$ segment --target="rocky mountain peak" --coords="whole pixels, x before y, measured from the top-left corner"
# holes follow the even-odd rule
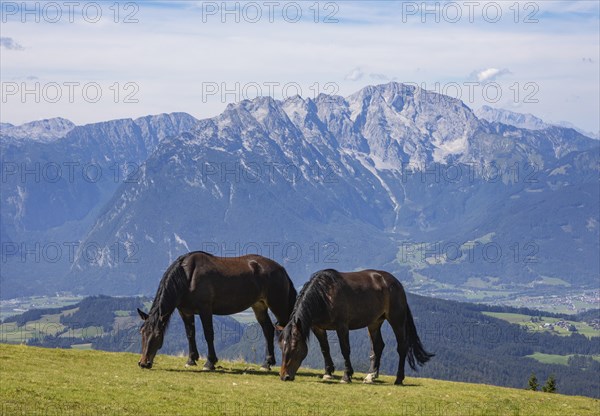
[[[66,119],[59,117],[54,118],[39,120],[26,123],[16,126],[4,122],[0,133],[4,137],[11,137],[17,139],[32,140],[42,142],[49,142],[63,138],[75,127],[74,123]]]

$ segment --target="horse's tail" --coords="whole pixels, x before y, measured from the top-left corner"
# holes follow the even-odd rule
[[[407,303],[406,313],[407,311],[406,328],[406,334],[408,342],[408,351],[407,356],[410,367],[414,370],[417,370],[417,363],[421,366],[430,360],[435,354],[430,353],[425,350],[418,335],[412,314]]]

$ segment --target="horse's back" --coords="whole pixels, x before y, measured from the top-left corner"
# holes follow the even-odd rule
[[[340,272],[332,270],[325,270],[326,274],[321,277],[326,278],[335,286],[333,300],[333,314],[334,320],[347,320],[350,329],[356,329],[364,327],[375,321],[382,319],[402,304],[405,294],[401,283],[391,274],[385,271],[372,269],[350,272]]]
[[[337,272],[341,279],[347,284],[359,290],[382,291],[388,291],[402,286],[400,282],[391,274],[385,271],[372,269],[366,269],[364,270],[349,272]]]
[[[217,256],[204,252],[191,252],[182,260],[182,265],[191,272],[199,272],[205,275],[217,275],[225,277],[244,277],[249,278],[259,276],[268,276],[284,270],[283,267],[273,260],[256,254],[252,254],[236,257],[223,257]]]
[[[321,329],[330,330],[336,329],[342,322],[350,329],[362,328],[377,320],[385,314],[388,298],[385,281],[379,273],[372,271],[342,272],[332,269],[325,269],[314,274],[306,289],[306,297],[310,298],[310,292],[323,292],[330,300],[329,313],[317,319],[318,324]]]
[[[248,255],[237,257],[221,257],[202,252],[192,252],[182,260],[182,265],[190,277],[190,292],[184,302],[196,311],[200,305],[211,305],[213,314],[222,315],[227,315],[245,310],[258,302],[268,303],[270,293],[274,292],[287,299],[289,287],[287,273],[277,262],[259,255]]]

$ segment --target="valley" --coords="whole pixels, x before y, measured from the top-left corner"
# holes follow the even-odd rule
[[[520,388],[524,386],[531,372],[544,379],[551,374],[556,376],[559,392],[597,397],[600,386],[587,376],[600,370],[598,342],[600,334],[596,324],[600,318],[598,309],[572,315],[560,315],[523,308],[466,303],[431,298],[409,294],[409,301],[422,342],[437,355],[418,372],[410,370],[407,375],[457,381],[473,382]],[[32,309],[22,314],[5,318],[0,325],[0,342],[54,348],[96,350],[139,353],[141,343],[139,330],[141,322],[135,308],[149,310],[151,299],[100,296],[83,298],[79,303],[66,305],[58,308]],[[261,363],[264,357],[264,338],[252,312],[246,311],[234,316],[214,316],[215,343],[219,358],[229,360],[243,360],[249,363]],[[172,319],[160,354],[177,355],[184,364],[188,346],[181,318],[175,315]],[[351,344],[354,368],[358,371],[367,371],[370,346],[366,330],[351,331]],[[394,374],[397,364],[396,341],[387,322],[382,330],[384,340],[387,345],[383,353],[381,373]],[[307,367],[320,369],[323,360],[315,340],[311,338],[309,354],[304,363]],[[336,368],[343,368],[343,363],[336,334],[330,333],[329,339]],[[207,346],[201,330],[201,324],[196,317],[198,331],[196,337],[200,353],[205,355]],[[560,325],[573,326],[577,331],[566,330]],[[281,355],[278,346],[276,352],[278,363]]]

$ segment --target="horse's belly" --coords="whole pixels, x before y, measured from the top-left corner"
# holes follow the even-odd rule
[[[373,319],[373,320],[366,321],[368,320],[351,321],[348,326],[349,330],[353,330],[365,328],[366,327],[373,323],[376,319]]]
[[[252,306],[252,303],[245,305],[235,305],[219,306],[213,307],[212,313],[215,315],[230,315],[242,312],[246,310]]]
[[[212,314],[219,315],[229,315],[241,312],[249,308],[263,298],[260,286],[246,279],[224,279],[220,281],[203,282],[205,285],[199,285],[186,301],[193,306],[199,311],[204,305],[210,305]]]
[[[352,330],[364,328],[368,326],[377,321],[380,321],[383,317],[383,311],[375,311],[370,313],[361,314],[361,316],[352,316],[348,321],[348,329]]]
[[[383,312],[377,313],[368,314],[364,316],[357,317],[353,317],[347,320],[340,318],[339,317],[327,322],[318,322],[315,326],[321,329],[326,330],[337,330],[342,324],[346,323],[349,330],[353,330],[360,329],[367,327],[374,322],[379,321],[383,319]]]

